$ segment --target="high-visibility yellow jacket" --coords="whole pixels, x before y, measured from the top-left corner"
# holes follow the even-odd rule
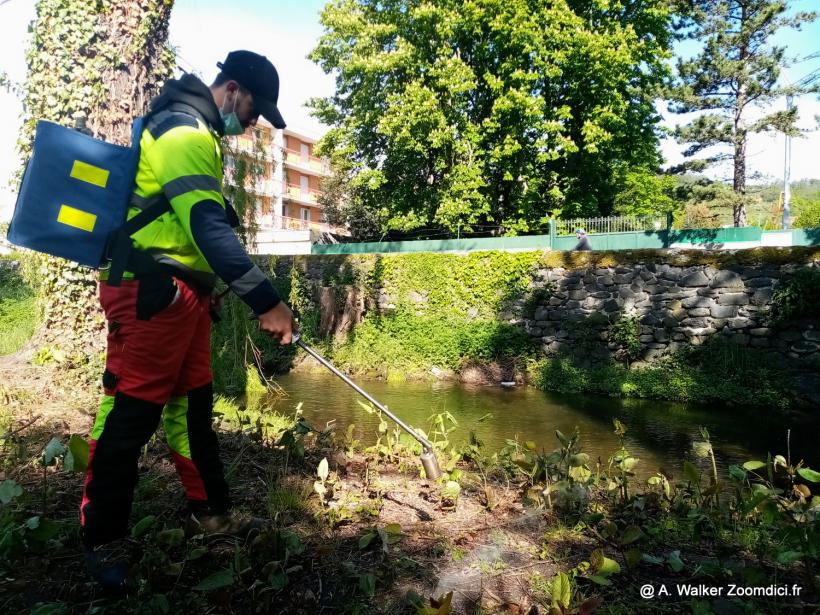
[[[251,260],[232,228],[229,218],[236,215],[226,205],[222,192],[223,168],[220,138],[224,127],[209,88],[193,75],[187,75],[180,79],[167,82],[159,96],[152,102],[151,111],[140,141],[140,157],[129,215],[129,219],[159,199],[167,199],[172,209],[133,234],[135,248],[151,254],[155,261],[169,266],[184,279],[190,280],[205,288],[212,288],[217,275],[259,315],[277,305],[280,299],[267,277]]]

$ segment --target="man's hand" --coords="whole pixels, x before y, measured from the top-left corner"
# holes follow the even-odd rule
[[[276,339],[282,344],[291,344],[293,331],[295,327],[295,322],[293,314],[289,307],[282,300],[274,308],[258,316],[260,329],[267,334]]]

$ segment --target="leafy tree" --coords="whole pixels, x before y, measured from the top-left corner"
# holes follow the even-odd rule
[[[769,113],[753,121],[750,117],[754,108],[764,108],[775,99],[786,94],[803,93],[793,88],[784,88],[777,85],[781,69],[789,64],[784,48],[770,44],[772,37],[783,28],[800,28],[801,24],[814,20],[817,14],[804,12],[788,14],[788,0],[686,0],[689,9],[679,25],[681,36],[703,42],[703,49],[693,58],[679,60],[677,66],[678,82],[671,92],[670,110],[677,113],[703,112],[687,125],[677,127],[676,132],[679,142],[689,144],[683,155],[692,157],[714,146],[720,146],[718,153],[687,163],[688,168],[700,170],[713,163],[726,160],[733,161],[733,189],[737,197],[733,212],[734,226],[746,226],[746,149],[749,134],[773,129],[796,134],[797,108]]]
[[[336,95],[311,101],[316,116],[332,128],[320,144],[345,182],[348,209],[371,212],[383,229],[411,230],[435,227],[468,232],[489,224],[512,234],[539,229],[552,214],[578,215],[611,212],[619,178],[627,167],[654,166],[659,162],[653,97],[667,72],[669,11],[664,0],[624,0],[612,3],[595,0],[559,0],[547,3],[530,0],[332,0],[320,14],[325,31],[310,57],[327,72],[336,74]]]
[[[25,117],[18,146],[24,158],[29,156],[36,120],[45,119],[65,125],[74,125],[77,120],[83,120],[95,136],[119,143],[129,143],[132,118],[144,112],[150,99],[157,93],[159,84],[171,75],[174,64],[174,55],[167,45],[167,28],[173,1],[167,0],[37,0],[35,19],[31,25],[32,39],[27,53],[28,73],[23,89]],[[44,259],[42,269],[44,305],[44,322],[35,344],[59,344],[66,356],[84,355],[89,347],[101,348],[103,320],[96,296],[96,277],[80,266],[60,259]]]
[[[677,183],[675,176],[665,175],[660,175],[644,168],[626,170],[623,177],[621,190],[615,197],[614,204],[616,214],[632,216],[661,216],[675,209],[677,204],[673,196]]]

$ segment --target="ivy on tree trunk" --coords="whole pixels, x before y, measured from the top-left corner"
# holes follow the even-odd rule
[[[35,19],[31,25],[32,39],[27,53],[28,73],[23,89],[25,114],[18,144],[24,161],[30,154],[36,122],[41,118],[72,127],[82,118],[96,137],[122,144],[129,143],[132,119],[146,111],[148,103],[164,81],[172,75],[175,58],[167,43],[167,31],[173,0],[37,0]],[[33,342],[37,346],[56,345],[71,364],[87,362],[89,349],[100,350],[104,347],[104,319],[97,300],[96,273],[60,258],[43,257],[40,269],[43,323]]]

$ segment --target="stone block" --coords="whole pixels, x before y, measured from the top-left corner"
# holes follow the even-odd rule
[[[613,280],[615,284],[627,284],[631,283],[634,277],[634,273],[630,272],[631,273],[618,273],[613,276]]]
[[[641,270],[640,275],[641,279],[648,283],[653,283],[656,281],[656,277],[651,271],[645,270]]]
[[[686,340],[688,338],[681,332],[676,332],[673,336],[673,340],[676,341],[681,342]]]
[[[710,315],[710,309],[705,307],[698,308],[693,308],[688,311],[689,316],[697,318],[698,317],[704,317]]]
[[[610,286],[614,284],[613,276],[609,275],[602,275],[596,279],[596,282],[604,286]]]
[[[581,307],[581,305],[580,301],[572,300],[568,300],[565,304],[565,308],[568,309],[577,309]]]
[[[708,285],[710,281],[707,275],[701,270],[697,270],[680,277],[678,284],[682,287],[703,287]]]
[[[615,299],[610,299],[605,301],[602,307],[603,311],[609,313],[617,312],[620,308],[619,302]]]
[[[666,328],[673,329],[679,325],[679,321],[672,316],[667,314],[662,320],[662,325]]]
[[[564,301],[565,300],[556,296],[554,296],[549,299],[548,304],[548,305],[552,306],[556,306],[561,305]]]
[[[643,335],[639,336],[640,343],[646,343],[653,342],[655,338],[654,337],[653,335]]]
[[[732,318],[737,316],[738,310],[737,306],[729,305],[715,305],[710,308],[711,317],[716,318]]]
[[[756,328],[750,329],[749,333],[754,337],[767,337],[771,335],[771,329],[764,327],[760,327]]]
[[[705,319],[701,318],[684,318],[679,324],[684,327],[701,328],[705,327],[707,323],[706,323]]]
[[[636,298],[636,293],[629,288],[625,287],[620,287],[618,291],[619,296],[625,299],[632,298]]]
[[[542,329],[537,327],[533,327],[529,329],[529,335],[532,337],[541,338],[543,333]]]
[[[722,270],[723,271],[718,271],[710,283],[709,286],[713,288],[723,288],[740,289],[744,288],[744,283],[740,275],[734,271]]]
[[[741,329],[749,327],[752,323],[752,321],[746,318],[733,318],[728,321],[728,326],[732,329]]]
[[[801,332],[794,329],[788,329],[781,332],[778,337],[788,342],[795,342],[804,338]]]
[[[772,298],[774,291],[772,288],[760,288],[755,291],[751,299],[751,302],[753,305],[760,306],[768,305]]]
[[[569,292],[569,298],[572,300],[580,301],[587,298],[589,293],[585,290],[573,290]]]
[[[565,339],[569,337],[568,331],[562,329],[556,332],[555,337],[557,339]]]
[[[744,293],[733,293],[729,293],[721,294],[717,299],[718,305],[731,306],[747,305],[750,301],[748,296]]]
[[[668,342],[670,338],[668,332],[664,329],[656,329],[654,333],[654,339],[658,342]]]
[[[714,299],[707,297],[694,296],[686,298],[681,301],[681,306],[686,309],[699,308],[710,308],[715,304]]]
[[[539,321],[544,321],[548,320],[549,311],[546,307],[542,306],[538,306],[535,310],[533,317],[534,320]]]
[[[598,299],[607,299],[611,297],[612,293],[608,291],[597,291],[596,292],[590,293],[590,295],[588,296]]]

